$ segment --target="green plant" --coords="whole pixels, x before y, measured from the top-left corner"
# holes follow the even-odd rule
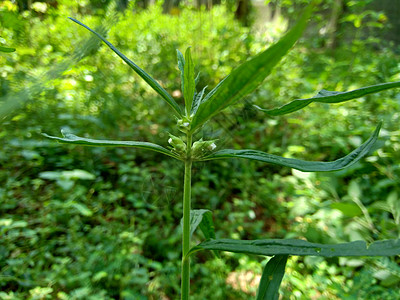
[[[171,134],[169,140],[170,147],[166,148],[149,142],[99,140],[79,137],[67,132],[63,132],[64,137],[45,136],[63,143],[91,146],[134,147],[158,152],[183,162],[185,166],[183,192],[181,299],[189,299],[190,275],[190,256],[201,250],[213,250],[218,256],[218,250],[267,256],[273,256],[264,269],[256,299],[277,299],[279,287],[284,274],[288,255],[333,257],[348,256],[388,256],[400,254],[400,240],[377,241],[368,246],[362,241],[332,245],[311,243],[303,240],[242,240],[216,239],[210,210],[191,210],[191,179],[193,162],[200,162],[228,158],[242,158],[285,166],[307,172],[321,172],[341,170],[354,164],[370,152],[376,142],[381,125],[377,126],[376,130],[366,142],[346,156],[332,162],[313,162],[282,157],[255,150],[241,150],[225,149],[216,151],[216,140],[194,139],[199,135],[199,131],[208,120],[256,89],[291,48],[302,34],[312,10],[311,5],[294,27],[290,30],[276,43],[260,54],[244,63],[218,84],[215,88],[205,95],[205,88],[198,92],[196,88],[197,77],[195,75],[190,49],[187,49],[184,55],[178,51],[178,66],[181,73],[182,89],[185,105],[184,110],[163,87],[142,69],[130,60],[99,34],[77,20],[72,20],[92,32],[104,42],[159,94],[169,105],[178,119],[177,128],[183,135],[178,137]],[[391,82],[362,88],[347,92],[334,92],[322,90],[313,98],[295,100],[277,109],[263,109],[257,106],[259,110],[271,116],[284,115],[300,109],[313,102],[330,103],[339,103],[388,89],[400,87],[400,82]],[[191,248],[190,239],[197,226],[202,230],[206,240]]]
[[[15,48],[12,48],[0,46],[0,52],[14,52],[15,50]]]

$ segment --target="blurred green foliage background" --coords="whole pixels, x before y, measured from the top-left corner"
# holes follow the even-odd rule
[[[181,197],[182,166],[157,154],[129,149],[87,148],[57,144],[42,137],[40,131],[58,136],[61,128],[86,137],[148,141],[167,146],[168,133],[177,134],[170,108],[118,58],[83,29],[66,18],[71,16],[102,32],[122,52],[154,77],[182,104],[175,50],[191,46],[197,71],[201,71],[199,87],[213,87],[236,66],[274,42],[294,20],[305,0],[268,1],[264,3],[244,1],[184,2],[51,0],[47,1],[1,1],[0,6],[0,45],[17,48],[15,53],[0,53],[0,299],[177,299],[179,293]],[[375,1],[326,0],[321,2],[304,37],[258,90],[235,107],[214,118],[201,133],[207,138],[218,138],[218,144],[238,148],[258,149],[274,154],[311,160],[333,160],[351,151],[366,139],[380,120],[384,121],[378,149],[352,168],[334,173],[311,174],[254,162],[231,160],[196,164],[193,179],[193,208],[212,209],[218,237],[249,239],[266,238],[303,238],[312,242],[335,243],[361,239],[368,241],[400,237],[400,90],[391,90],[338,105],[313,104],[300,112],[278,118],[267,118],[253,108],[252,103],[271,109],[293,99],[314,96],[319,89],[343,91],[377,83],[400,80],[399,42],[392,38],[397,25],[390,17],[393,9]],[[282,288],[283,299],[400,299],[400,258],[352,259],[293,258],[289,260]],[[220,259],[201,251],[193,261],[192,288],[193,299],[249,299],[254,293],[264,262],[258,257],[224,253]]]

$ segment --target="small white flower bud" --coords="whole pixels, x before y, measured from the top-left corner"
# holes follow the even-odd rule
[[[208,148],[211,152],[212,151],[216,148],[216,144],[214,143],[213,143],[209,145]]]

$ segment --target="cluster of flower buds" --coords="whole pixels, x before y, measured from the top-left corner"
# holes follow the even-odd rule
[[[181,141],[183,140],[173,135],[169,134],[170,138],[169,138],[168,142],[173,148],[172,150],[178,154],[182,156],[184,156],[186,152],[186,146],[185,142]]]
[[[188,133],[190,130],[190,126],[193,116],[193,115],[189,116],[183,116],[183,118],[178,120],[177,122],[178,128],[181,132],[186,133]]]
[[[203,141],[203,139],[200,139],[200,140],[193,143],[192,150],[192,156],[194,159],[198,159],[203,157],[211,152],[216,149],[216,145],[215,142],[216,140]]]

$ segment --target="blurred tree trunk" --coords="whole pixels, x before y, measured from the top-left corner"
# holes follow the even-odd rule
[[[237,3],[237,7],[235,13],[235,18],[241,22],[244,26],[250,26],[250,20],[251,4],[250,0],[238,0]]]
[[[180,3],[180,0],[164,0],[163,5],[163,13],[170,13],[174,7],[178,7]]]
[[[154,3],[154,1],[148,0],[137,0],[136,2],[139,7],[145,9],[147,9],[149,6],[150,5]]]
[[[327,35],[328,41],[327,39],[326,47],[330,49],[334,49],[338,46],[339,40],[339,34],[340,36],[339,27],[340,27],[339,22],[340,18],[345,11],[346,9],[346,1],[342,0],[335,0],[333,4],[332,10],[328,25],[327,26]]]
[[[221,4],[221,0],[196,0],[196,4],[197,8],[199,8],[204,5],[207,8],[205,9],[210,9],[215,5],[219,5]]]

